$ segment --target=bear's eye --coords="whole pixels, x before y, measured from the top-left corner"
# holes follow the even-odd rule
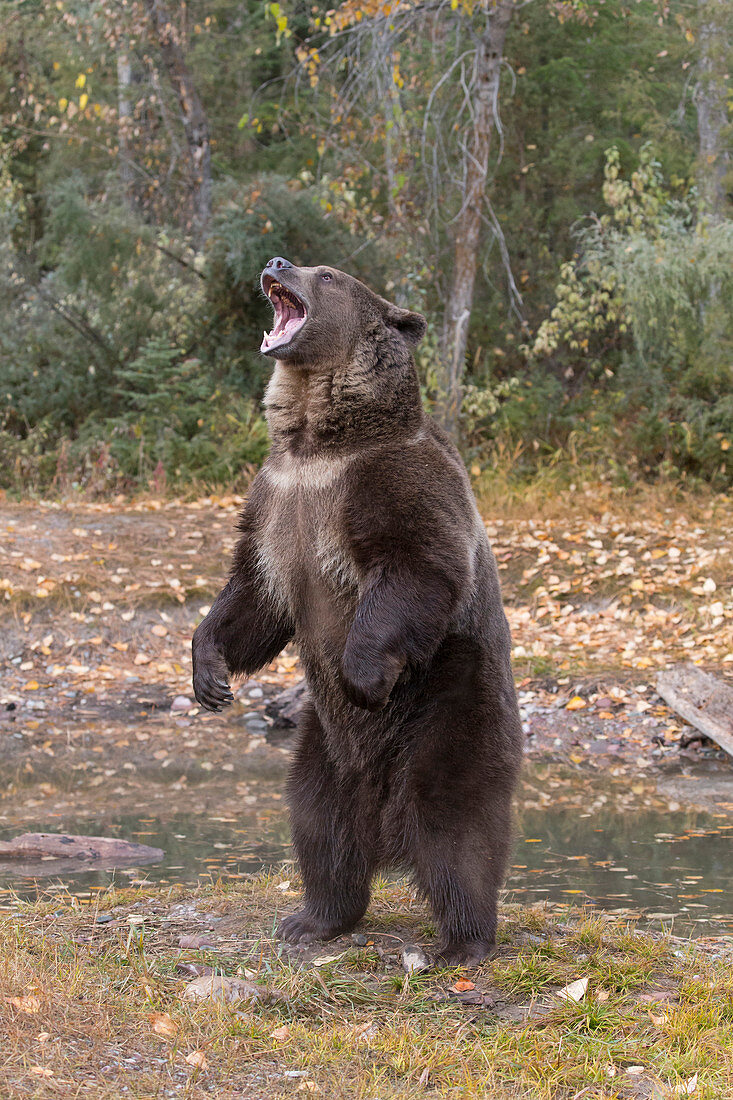
[[[324,281],[329,282],[333,280],[333,275],[329,272],[323,272],[320,277]]]

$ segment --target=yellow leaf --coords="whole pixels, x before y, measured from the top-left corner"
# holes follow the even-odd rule
[[[88,96],[85,92],[80,96],[79,103],[80,109],[83,110],[86,108],[88,101]]]
[[[22,690],[29,691],[34,691],[39,689],[40,685],[36,680],[29,680],[24,686]]]
[[[84,88],[86,81],[86,74],[80,73],[77,78],[75,82],[76,88],[80,89]]]
[[[574,711],[584,709],[587,705],[586,701],[581,697],[576,695],[571,698],[566,705],[565,709],[567,710]]]

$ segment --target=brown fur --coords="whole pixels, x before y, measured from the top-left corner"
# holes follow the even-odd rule
[[[424,319],[390,304],[347,275],[330,268],[295,268],[277,259],[264,270],[306,301],[309,319],[288,347],[281,348],[265,401],[272,442],[271,453],[254,482],[243,516],[230,579],[194,636],[194,686],[198,701],[214,710],[231,700],[229,674],[253,674],[293,638],[298,644],[312,698],[302,717],[289,788],[293,840],[305,886],[304,909],[281,922],[280,935],[293,942],[333,937],[353,927],[367,908],[371,877],[380,867],[409,867],[433,907],[441,936],[439,954],[450,963],[481,959],[495,943],[497,897],[510,845],[511,798],[521,757],[521,729],[510,665],[510,643],[495,564],[462,461],[451,442],[423,411],[410,348],[424,333]]]

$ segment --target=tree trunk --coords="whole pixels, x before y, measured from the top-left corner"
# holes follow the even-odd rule
[[[199,244],[205,240],[210,224],[212,196],[210,132],[207,118],[182,49],[177,31],[173,24],[162,0],[145,0],[146,9],[155,33],[165,69],[178,103],[186,139],[190,163],[194,234]]]
[[[455,223],[452,280],[445,312],[441,346],[441,372],[438,417],[444,428],[453,436],[457,436],[467,338],[482,239],[482,218],[492,139],[497,120],[499,85],[506,36],[514,9],[514,0],[499,0],[486,16],[486,23],[478,43],[474,64],[473,85],[473,123],[464,148],[463,178],[464,184],[461,209]]]
[[[698,181],[701,214],[717,222],[726,216],[727,197],[726,178],[731,167],[730,148],[730,128],[727,112],[727,77],[732,59],[731,40],[733,25],[729,0],[698,0],[698,30],[699,50],[698,81],[695,91],[695,101],[697,110],[699,146]]]
[[[132,116],[132,109],[130,97],[130,87],[132,83],[132,69],[127,49],[117,55],[118,132],[119,162],[119,173],[125,199],[131,206],[133,202],[133,169],[130,157],[130,145],[129,141]]]

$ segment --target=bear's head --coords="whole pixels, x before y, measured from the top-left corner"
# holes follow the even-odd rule
[[[419,314],[399,307],[381,297],[350,275],[331,266],[298,267],[278,256],[268,262],[261,276],[261,287],[275,310],[273,330],[263,336],[260,352],[306,371],[349,361],[365,341],[382,343],[384,338],[398,336],[406,351],[418,344],[426,330],[426,320]]]

